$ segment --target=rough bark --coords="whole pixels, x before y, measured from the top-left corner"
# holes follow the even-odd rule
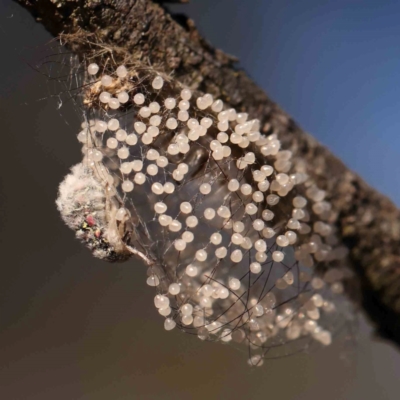
[[[235,69],[235,59],[212,47],[201,37],[190,19],[171,16],[158,4],[149,0],[14,0],[29,10],[53,35],[72,34],[82,31],[94,33],[97,41],[113,48],[124,57],[128,54],[133,61],[151,65],[156,69],[172,75],[178,80],[192,88],[213,94],[239,110],[246,110],[251,116],[261,119],[264,132],[277,131],[286,148],[290,148],[305,161],[308,172],[323,189],[327,190],[328,196],[338,214],[338,228],[343,241],[349,248],[352,267],[358,276],[361,288],[362,306],[372,320],[376,322],[378,334],[400,345],[400,212],[390,200],[370,187],[318,142],[300,129],[296,123],[285,113],[242,71]],[[70,46],[75,53],[82,54],[85,50],[85,42],[76,42]]]

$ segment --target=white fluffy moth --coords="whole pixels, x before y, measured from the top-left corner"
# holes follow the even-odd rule
[[[249,365],[261,366],[265,359],[300,351],[314,343],[327,346],[345,322],[342,311],[351,308],[343,293],[345,281],[349,276],[346,266],[346,249],[339,245],[334,226],[337,218],[325,193],[306,173],[301,159],[281,145],[278,131],[261,134],[259,121],[242,110],[235,110],[210,94],[196,92],[154,69],[136,65],[117,65],[110,57],[106,63],[84,62],[81,98],[85,108],[85,117],[77,137],[82,146],[83,161],[75,166],[60,185],[57,206],[65,222],[98,258],[112,262],[127,261],[133,256],[140,258],[148,270],[147,284],[155,290],[154,304],[167,331],[177,328],[202,340],[241,344],[248,347]]]

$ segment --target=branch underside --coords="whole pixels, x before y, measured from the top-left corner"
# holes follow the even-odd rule
[[[113,50],[113,57],[125,62],[129,56],[129,62],[147,65],[168,75],[193,89],[206,93],[210,93],[238,110],[247,112],[254,118],[260,119],[263,133],[279,132],[279,137],[286,149],[290,149],[305,165],[307,173],[313,178],[320,188],[325,190],[338,216],[338,230],[344,244],[349,247],[351,263],[360,283],[363,309],[377,325],[378,334],[400,345],[400,212],[390,200],[370,187],[324,147],[298,127],[296,123],[273,102],[267,96],[243,71],[235,69],[235,59],[212,47],[200,36],[192,20],[179,16],[171,16],[160,5],[148,0],[14,0],[29,10],[54,36],[65,35],[94,35],[96,42]],[[69,48],[78,55],[84,54],[87,49],[87,41],[69,41]],[[359,292],[358,284],[352,292]]]

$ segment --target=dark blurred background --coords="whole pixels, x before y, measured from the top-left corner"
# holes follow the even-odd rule
[[[75,136],[79,129],[80,116],[71,102],[65,101],[60,108],[57,99],[49,97],[49,82],[30,65],[40,61],[50,37],[28,13],[9,0],[0,0],[0,44],[2,51],[0,67],[0,124],[1,128],[0,187],[0,399],[13,400],[244,399],[323,400],[399,399],[400,354],[395,348],[370,336],[371,327],[361,319],[357,342],[338,340],[329,348],[266,362],[263,368],[251,369],[246,362],[246,352],[218,344],[205,343],[178,331],[164,332],[163,321],[153,306],[154,291],[145,284],[145,270],[139,262],[115,265],[94,260],[61,222],[54,204],[58,185],[70,166],[80,160],[80,150]],[[192,4],[172,7],[174,11],[188,14],[211,43],[238,57],[241,65],[306,130],[314,135],[370,183],[400,204],[400,137],[399,133],[400,29],[400,2],[387,0],[270,0],[192,0]]]

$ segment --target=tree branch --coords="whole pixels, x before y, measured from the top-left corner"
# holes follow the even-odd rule
[[[115,56],[125,59],[128,53],[132,62],[139,62],[171,75],[182,83],[198,91],[210,93],[239,110],[246,110],[251,116],[262,120],[262,133],[277,131],[283,144],[305,163],[307,172],[317,183],[319,187],[327,191],[328,197],[339,217],[337,224],[343,243],[349,247],[352,266],[360,281],[363,308],[377,325],[379,335],[400,344],[400,212],[390,200],[370,187],[318,142],[300,129],[294,121],[266,96],[244,72],[235,69],[235,59],[212,47],[199,35],[192,20],[170,16],[160,5],[148,0],[14,0],[23,6],[55,36],[83,32],[95,34],[97,42],[116,49]],[[69,42],[69,46],[77,55],[85,53],[85,42]]]

